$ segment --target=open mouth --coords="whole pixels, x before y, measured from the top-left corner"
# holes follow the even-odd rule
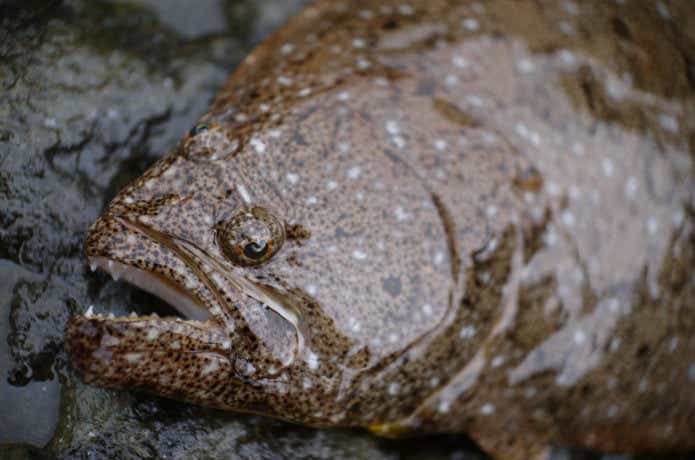
[[[123,280],[165,301],[186,319],[197,321],[205,321],[211,319],[210,312],[199,303],[193,296],[180,286],[158,274],[154,273],[102,257],[96,257],[90,260],[90,267],[94,272],[98,267],[110,274],[116,281]],[[95,316],[91,305],[84,315],[88,317]],[[110,312],[109,319],[116,319],[115,315]],[[137,318],[134,312],[127,319]]]

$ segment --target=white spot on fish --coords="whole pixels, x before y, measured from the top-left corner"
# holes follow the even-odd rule
[[[440,151],[444,151],[445,150],[447,146],[447,142],[445,140],[441,139],[438,139],[434,141],[434,145],[436,149]]]
[[[550,196],[556,197],[560,195],[561,194],[561,190],[560,186],[556,183],[551,181],[549,181],[545,187],[547,192]]]
[[[536,132],[528,128],[525,124],[521,123],[517,123],[515,126],[515,130],[517,134],[530,142],[535,145],[540,145],[540,135]]]
[[[237,184],[237,190],[243,202],[247,204],[251,203],[251,197],[244,185],[240,184]]]
[[[408,220],[410,216],[410,214],[405,211],[402,206],[397,206],[394,210],[394,214],[397,220],[397,221],[402,222]]]
[[[314,353],[308,350],[305,360],[311,370],[316,370],[320,367],[320,362],[318,356]]]
[[[356,38],[352,40],[352,46],[356,48],[364,48],[366,45],[366,43],[364,39],[358,38]]]
[[[474,337],[476,333],[476,327],[472,325],[463,326],[459,333],[459,337],[464,340],[468,340]]]
[[[576,220],[572,212],[568,211],[564,211],[562,214],[562,221],[565,226],[569,227],[573,227],[576,221]]]
[[[343,101],[348,101],[350,97],[350,95],[348,92],[344,91],[338,94],[338,100]]]
[[[583,344],[586,340],[586,335],[584,331],[580,329],[579,329],[577,330],[576,330],[573,336],[573,339],[575,343],[579,345]]]
[[[454,55],[451,60],[452,65],[453,65],[458,68],[462,69],[467,67],[468,63],[466,59],[462,56],[458,55]]]
[[[231,341],[229,340],[224,340],[221,345],[223,349],[230,349],[231,347]]]
[[[393,396],[398,394],[400,390],[400,384],[396,382],[393,382],[389,384],[388,389],[388,393]]]
[[[482,107],[486,104],[485,103],[482,97],[478,95],[474,94],[470,94],[465,97],[466,102],[476,107]]]
[[[282,86],[289,86],[292,84],[292,80],[289,78],[285,76],[279,76],[277,79],[277,83]]]
[[[385,127],[387,132],[392,135],[396,135],[400,133],[400,128],[397,122],[392,120],[388,120],[390,121],[387,121]]]
[[[257,153],[261,154],[265,152],[266,150],[266,145],[260,140],[256,138],[252,138],[250,141],[250,145],[253,147],[256,152]]]
[[[678,121],[675,117],[665,114],[661,114],[658,118],[661,126],[664,130],[674,134],[677,134],[679,131],[679,125]]]
[[[497,355],[491,362],[491,366],[494,368],[496,368],[504,364],[505,360],[504,356],[500,355]]]
[[[432,306],[429,304],[425,304],[422,306],[422,310],[423,312],[426,316],[430,316],[433,312]]]
[[[337,188],[338,187],[338,183],[336,181],[332,180],[331,180],[326,183],[326,188],[329,190],[333,190]]]
[[[310,196],[306,199],[306,203],[309,205],[313,205],[318,203],[318,199],[314,196]]]
[[[478,30],[479,28],[479,23],[476,19],[472,18],[466,18],[461,23],[463,28],[469,31],[473,32]]]
[[[350,168],[349,168],[346,173],[347,177],[353,180],[355,180],[359,178],[362,172],[360,167],[358,166],[354,166]]]
[[[126,359],[129,363],[134,363],[139,362],[142,358],[142,353],[128,353],[124,355]]]
[[[110,347],[119,345],[121,341],[117,338],[113,336],[106,334],[102,337],[101,345],[106,347]]]
[[[311,88],[304,88],[297,92],[299,97],[305,97],[311,94],[312,91]]]
[[[653,216],[650,216],[647,222],[647,230],[650,236],[652,236],[656,235],[657,231],[658,231],[659,223],[657,219]]]
[[[364,70],[368,69],[371,65],[371,63],[367,60],[363,58],[359,58],[356,62],[358,69],[363,70]]]
[[[305,286],[306,293],[307,292],[310,296],[314,296],[317,294],[318,290],[317,286],[313,284],[309,284]]]
[[[524,74],[528,74],[532,73],[535,69],[535,65],[534,64],[531,60],[527,58],[523,58],[523,59],[518,60],[516,65],[518,70],[522,73]]]
[[[307,390],[310,389],[313,385],[312,381],[307,377],[304,377],[303,382],[303,389]]]
[[[157,328],[153,327],[149,329],[147,333],[146,338],[148,341],[152,341],[158,338],[160,332]]]
[[[414,12],[413,7],[408,4],[402,4],[398,6],[398,12],[402,15],[409,16],[415,13]]]
[[[357,333],[358,332],[361,330],[361,325],[359,321],[358,321],[353,317],[354,318],[350,318],[350,326],[352,331]]]
[[[450,409],[450,401],[446,399],[442,398],[439,402],[437,409],[439,413],[448,413]]]
[[[457,76],[452,74],[448,74],[445,78],[444,82],[447,87],[452,87],[458,84],[459,80]]]
[[[201,371],[201,375],[206,375],[213,372],[217,371],[219,368],[219,363],[217,359],[213,359],[207,364],[203,367]]]
[[[364,252],[358,249],[359,250],[354,250],[352,253],[352,257],[357,260],[364,260],[367,258],[367,254]]]
[[[283,55],[287,55],[293,52],[295,48],[293,44],[291,43],[286,43],[281,46],[280,51]]]
[[[286,178],[289,183],[293,185],[297,184],[299,181],[299,175],[295,173],[287,173]]]
[[[601,165],[604,176],[609,177],[613,176],[614,169],[614,165],[612,160],[608,158],[604,158],[601,162]]]
[[[496,409],[494,405],[490,403],[485,403],[480,409],[480,413],[483,415],[491,415],[495,413]]]

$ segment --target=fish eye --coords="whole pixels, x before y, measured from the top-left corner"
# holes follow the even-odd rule
[[[249,243],[244,246],[244,255],[250,259],[255,260],[261,259],[267,253],[269,246],[264,240],[259,242],[255,242]]]
[[[207,123],[199,123],[194,126],[194,127],[190,129],[189,133],[188,133],[190,137],[196,136],[202,132],[209,130],[211,127],[211,125]]]
[[[284,242],[285,236],[284,226],[277,217],[263,207],[244,208],[230,219],[218,225],[216,229],[216,239],[224,254],[234,265],[245,266],[257,266],[270,260],[281,247]]]

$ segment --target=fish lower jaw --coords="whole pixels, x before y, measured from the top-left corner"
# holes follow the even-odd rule
[[[115,312],[102,313],[95,311],[95,306],[90,304],[87,309],[83,314],[77,316],[82,316],[89,319],[105,320],[123,322],[134,321],[158,320],[158,319],[170,321],[185,322],[191,325],[201,327],[201,328],[210,326],[212,323],[209,321],[202,321],[174,316],[165,316],[161,317],[155,312],[145,315],[140,315],[132,310],[127,316],[121,316],[114,313]]]
[[[208,310],[191,295],[172,281],[166,279],[159,275],[116,261],[103,257],[95,257],[89,259],[90,269],[94,272],[98,267],[110,274],[116,281],[123,280],[139,288],[164,300],[183,316],[187,321],[203,323],[212,318]],[[112,313],[105,315],[95,313],[91,304],[83,316],[90,317],[124,320],[132,319],[155,318],[159,316],[155,313],[145,316],[139,316],[133,311],[126,317],[119,317]]]

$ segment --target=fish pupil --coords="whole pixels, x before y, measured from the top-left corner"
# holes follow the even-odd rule
[[[268,251],[268,245],[264,240],[259,242],[252,242],[245,245],[244,250],[244,255],[249,258],[256,260],[262,258]]]
[[[210,125],[206,123],[200,123],[196,125],[189,131],[189,136],[195,136],[200,133],[209,129],[210,129]]]

